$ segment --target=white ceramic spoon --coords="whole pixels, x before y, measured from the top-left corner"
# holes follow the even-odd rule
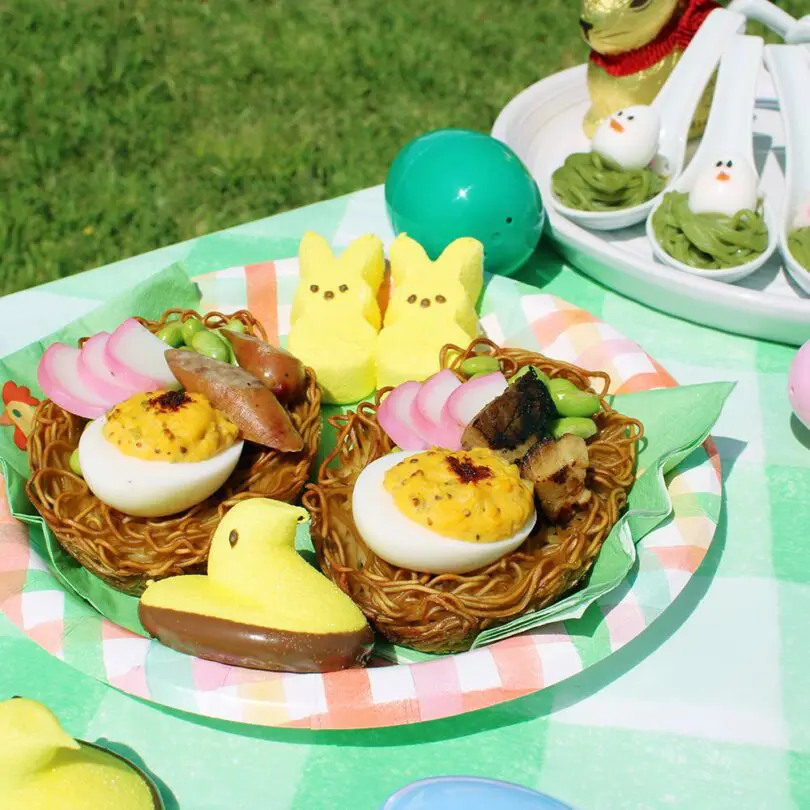
[[[671,190],[689,193],[698,175],[705,171],[722,154],[734,153],[744,156],[755,172],[753,144],[753,119],[757,82],[762,62],[764,43],[761,37],[737,36],[727,47],[722,55],[713,104],[702,140],[688,167],[676,180]],[[702,269],[691,267],[672,258],[658,242],[652,226],[653,216],[661,203],[660,197],[647,220],[647,234],[656,257],[667,265],[691,274],[728,282],[740,280],[758,270],[774,253],[778,245],[778,231],[776,221],[767,199],[763,200],[764,217],[769,233],[769,243],[765,251],[753,261],[729,269]]]
[[[805,292],[810,293],[810,270],[804,269],[788,250],[787,235],[793,230],[796,213],[799,207],[810,202],[810,106],[810,62],[801,48],[794,45],[768,45],[765,50],[765,61],[776,87],[785,129],[786,181],[784,208],[778,234],[780,248],[786,268],[792,278]]]
[[[684,163],[689,131],[693,117],[704,91],[714,72],[724,48],[735,35],[745,29],[745,16],[718,8],[708,16],[687,48],[651,106],[657,109],[661,120],[661,134],[656,166],[671,179],[679,175]],[[586,212],[564,206],[551,195],[553,204],[559,212],[582,227],[602,231],[617,230],[643,222],[657,198],[631,208],[602,212]]]
[[[780,36],[788,44],[810,43],[810,14],[804,16],[798,20],[769,0],[732,0],[727,9],[742,14],[747,18],[761,23]]]

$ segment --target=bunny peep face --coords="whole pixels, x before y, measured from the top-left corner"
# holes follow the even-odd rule
[[[431,261],[420,244],[402,233],[393,242],[390,249],[391,272],[394,288],[385,317],[385,325],[379,336],[377,351],[377,388],[395,386],[410,380],[422,381],[439,370],[439,353],[445,344],[466,346],[476,334],[478,322],[475,307],[483,282],[483,245],[475,239],[463,238],[452,242],[435,262]]]
[[[597,130],[592,141],[592,150],[626,170],[639,170],[648,166],[658,152],[661,125],[659,113],[650,106],[637,105],[620,110],[605,120]]]
[[[356,240],[338,257],[334,257],[330,245],[319,235],[309,231],[303,238],[299,254],[301,280],[294,299],[291,320],[295,322],[302,317],[332,320],[352,320],[361,314],[375,330],[380,328],[380,315],[376,297],[384,272],[384,259],[381,241],[374,236],[365,236]]]
[[[386,315],[386,328],[402,320],[416,329],[441,329],[443,324],[455,322],[473,336],[476,330],[477,318],[474,307],[481,290],[483,275],[483,251],[481,243],[471,238],[458,239],[449,245],[436,262],[432,262],[418,243],[403,233],[393,243],[391,249],[392,277],[395,285]]]
[[[608,55],[622,53],[634,49],[653,41],[663,29],[677,10],[680,0],[583,0],[581,10],[580,23],[584,38],[592,49],[600,53]]]
[[[696,214],[714,214],[732,216],[742,210],[754,210],[757,205],[757,195],[758,177],[755,169],[743,155],[729,153],[718,157],[707,165],[697,176],[689,193],[689,209]]]

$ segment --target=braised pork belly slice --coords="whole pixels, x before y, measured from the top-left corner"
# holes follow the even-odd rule
[[[532,369],[480,411],[464,431],[461,442],[465,450],[481,447],[496,451],[508,461],[518,461],[536,442],[549,436],[549,424],[556,416],[556,407],[546,387]]]
[[[566,522],[575,511],[588,504],[593,494],[585,485],[589,460],[588,449],[584,439],[567,433],[558,440],[549,439],[539,442],[530,449],[521,463],[521,475],[533,483],[536,496],[542,510],[551,523]]]

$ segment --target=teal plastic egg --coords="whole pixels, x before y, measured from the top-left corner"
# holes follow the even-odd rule
[[[401,150],[390,167],[385,184],[385,195],[388,214],[395,233],[406,233],[422,245],[434,261],[451,241],[464,236],[476,238],[485,246],[485,271],[510,276],[524,264],[538,246],[545,220],[545,213],[537,184],[524,164],[507,145],[487,135],[469,130],[445,129],[427,133],[415,139]]]

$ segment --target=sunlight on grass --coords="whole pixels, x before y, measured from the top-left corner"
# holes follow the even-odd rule
[[[488,131],[499,110],[515,93],[548,74],[583,61],[587,52],[577,35],[577,0],[514,0],[497,3],[480,0],[412,0],[384,3],[377,0],[195,1],[101,0],[67,3],[50,0],[21,0],[0,4],[0,236],[3,248],[2,294],[192,237],[382,182],[391,159],[407,140],[431,128],[453,126]],[[783,5],[796,14],[801,0]]]

